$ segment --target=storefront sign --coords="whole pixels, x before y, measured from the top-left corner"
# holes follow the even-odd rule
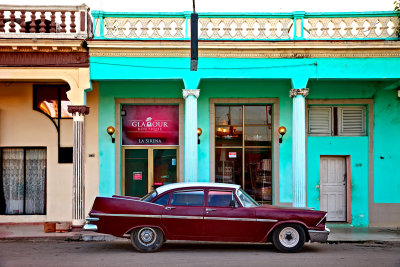
[[[229,152],[229,158],[237,158],[237,152]]]
[[[179,145],[179,107],[176,105],[126,105],[122,108],[126,111],[126,116],[122,116],[122,145]]]
[[[142,180],[142,172],[133,172],[133,180]]]

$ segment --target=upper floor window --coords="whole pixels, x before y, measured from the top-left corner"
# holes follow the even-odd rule
[[[72,114],[68,112],[68,106],[72,103],[68,100],[66,92],[69,90],[69,87],[64,85],[35,85],[33,91],[33,109],[39,111],[54,119],[61,118],[72,118]]]
[[[366,136],[366,106],[308,106],[308,134],[318,136]]]

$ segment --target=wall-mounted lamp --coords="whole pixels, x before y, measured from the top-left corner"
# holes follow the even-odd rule
[[[202,133],[202,129],[201,128],[197,128],[198,140],[198,144],[200,144],[200,137]]]
[[[115,131],[114,127],[110,126],[107,128],[107,132],[110,136],[113,144],[114,142],[115,144],[115,137],[114,139],[113,135]]]
[[[278,131],[280,132],[278,133],[282,136],[279,138],[279,143],[282,143],[283,136],[284,136],[286,132],[286,128],[283,126],[281,126]]]

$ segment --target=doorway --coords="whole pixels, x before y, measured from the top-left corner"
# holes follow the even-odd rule
[[[346,190],[348,181],[347,180],[346,156],[321,156],[320,161],[320,209],[328,212],[327,217],[327,221],[336,222],[343,222],[347,221],[347,199],[348,195]]]
[[[171,183],[176,183],[179,179],[177,170],[179,169],[178,147],[167,147],[126,147],[122,149],[123,163],[122,193],[127,196],[142,197],[159,186]]]

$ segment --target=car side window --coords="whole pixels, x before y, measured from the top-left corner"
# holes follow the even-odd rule
[[[167,205],[169,200],[170,194],[166,194],[162,196],[155,200],[153,203],[161,205]]]
[[[204,191],[202,190],[186,190],[182,191],[177,191],[173,192],[171,201],[171,205],[176,206],[203,206],[204,202]]]
[[[235,202],[235,205],[237,208],[238,204],[234,196],[232,191],[225,191],[213,190],[209,190],[208,195],[208,206],[221,207],[229,207],[232,200]]]

